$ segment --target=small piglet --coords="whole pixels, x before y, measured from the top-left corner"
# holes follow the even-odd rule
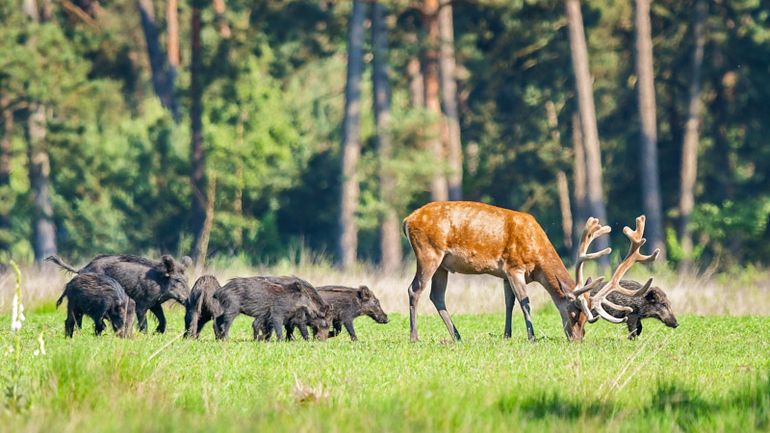
[[[283,327],[291,323],[303,323],[319,328],[317,337],[321,340],[327,339],[329,324],[326,318],[329,313],[330,308],[308,282],[296,277],[251,277],[249,278],[234,278],[214,293],[214,299],[218,301],[222,308],[222,314],[217,317],[215,325],[218,339],[226,338],[233,320],[238,314],[244,314],[254,318],[255,337],[259,330],[264,330],[268,338],[271,331],[275,331],[278,340],[284,340]]]
[[[362,315],[367,315],[373,319],[378,323],[384,324],[389,322],[387,314],[382,310],[379,301],[371,290],[366,286],[361,286],[357,288],[338,286],[323,286],[316,289],[327,304],[331,305],[332,311],[332,321],[333,329],[329,336],[335,336],[340,334],[342,325],[344,325],[352,340],[356,342],[357,338],[353,324],[354,319]]]
[[[632,312],[623,312],[606,307],[607,312],[616,317],[620,318],[624,316],[627,317],[627,324],[629,332],[628,338],[632,340],[641,334],[642,330],[642,324],[641,320],[647,318],[655,318],[659,320],[669,327],[674,328],[678,327],[678,322],[674,314],[671,309],[671,304],[666,295],[659,287],[651,287],[645,295],[640,297],[631,297],[615,292],[610,293],[606,298],[615,304],[631,308]],[[642,285],[636,281],[630,280],[621,280],[620,285],[624,288],[631,290],[637,290],[641,289]],[[590,292],[594,295],[602,287],[597,287]]]
[[[66,296],[68,300],[67,311],[67,317],[65,321],[65,336],[71,338],[76,324],[80,329],[82,325],[82,318],[84,314],[90,316],[95,324],[95,334],[100,335],[105,328],[104,319],[108,319],[111,323],[113,329],[118,337],[129,337],[131,333],[135,311],[135,302],[127,295],[122,287],[116,280],[103,274],[89,273],[80,273],[68,282],[62,294],[56,303],[57,309]]]
[[[204,275],[197,280],[191,290],[190,295],[185,302],[185,337],[192,338],[197,338],[203,328],[208,322],[213,320],[222,313],[221,305],[218,300],[214,299],[214,294],[221,286],[215,277],[210,275]],[[217,330],[214,323],[214,331],[216,336]]]

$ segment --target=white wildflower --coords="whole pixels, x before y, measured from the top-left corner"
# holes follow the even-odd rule
[[[11,327],[12,331],[16,332],[21,329],[22,323],[25,319],[23,311],[24,309],[23,305],[21,302],[18,292],[14,294],[12,302],[12,308]]]

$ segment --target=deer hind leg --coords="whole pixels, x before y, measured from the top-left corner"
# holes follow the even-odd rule
[[[409,295],[410,315],[410,327],[411,341],[418,341],[418,336],[416,316],[419,299],[424,289],[438,268],[443,258],[435,256],[431,254],[418,254],[416,251],[415,255],[417,258],[417,268],[415,276],[408,290]]]
[[[506,311],[505,309],[506,315],[505,319],[504,338],[506,339],[510,339],[512,334],[512,313],[515,302],[515,295],[509,281],[506,278],[504,281],[504,288]]]
[[[535,339],[533,325],[531,321],[531,312],[530,303],[526,289],[526,280],[522,271],[516,271],[507,274],[507,280],[513,289],[513,293],[518,301],[524,317],[529,341],[534,341]]]
[[[432,277],[430,298],[431,300],[445,324],[450,335],[453,339],[459,341],[461,338],[459,333],[452,321],[449,313],[446,308],[445,301],[445,296],[448,278],[448,270],[439,267]]]

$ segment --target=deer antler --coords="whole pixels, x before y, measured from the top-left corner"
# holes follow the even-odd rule
[[[585,298],[577,298],[584,293],[588,292],[598,286],[603,282],[603,276],[593,281],[590,280],[586,281],[583,278],[583,266],[586,261],[594,260],[611,253],[611,248],[606,248],[600,251],[592,253],[588,253],[588,249],[591,243],[597,238],[611,232],[611,227],[607,226],[602,226],[597,218],[589,217],[586,222],[579,246],[575,272],[576,278],[576,285],[572,293],[578,301],[581,308],[590,321],[595,321]]]
[[[614,272],[610,282],[600,289],[591,299],[592,306],[601,317],[613,323],[621,323],[625,321],[625,317],[621,319],[615,317],[606,312],[604,305],[619,311],[632,311],[628,307],[616,305],[605,298],[612,292],[617,292],[627,296],[635,297],[645,295],[651,286],[653,280],[651,277],[642,288],[638,290],[629,290],[620,286],[620,281],[627,271],[636,263],[652,262],[656,259],[660,251],[658,248],[650,255],[644,255],[640,252],[640,248],[647,242],[643,236],[646,218],[642,215],[636,218],[636,230],[632,231],[629,227],[625,227],[623,231],[626,236],[632,242],[627,255]]]

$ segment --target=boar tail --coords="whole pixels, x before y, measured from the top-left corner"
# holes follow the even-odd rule
[[[58,309],[64,298],[67,294],[67,290],[65,287],[65,289],[61,295],[56,302],[55,308]]]
[[[61,267],[66,270],[77,274],[80,271],[65,263],[61,258],[56,255],[52,255],[48,257],[45,260],[53,263]]]

